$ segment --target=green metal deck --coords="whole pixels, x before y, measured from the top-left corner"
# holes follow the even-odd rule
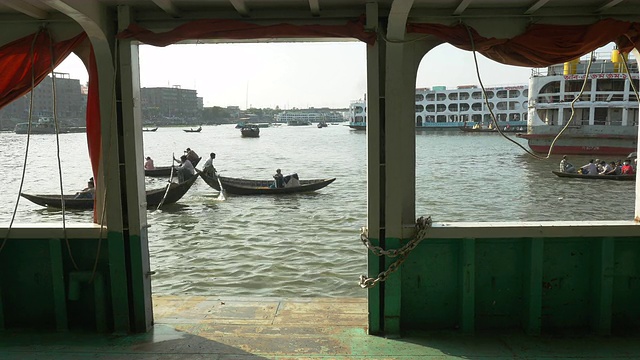
[[[40,333],[15,331],[0,333],[0,359],[172,359],[568,359],[640,359],[640,336],[606,337],[568,333],[534,337],[517,332],[464,335],[459,332],[411,332],[394,339],[367,335],[367,303],[365,298],[306,298],[300,299],[155,296],[154,301],[155,324],[151,332],[136,335],[100,334],[73,331]]]

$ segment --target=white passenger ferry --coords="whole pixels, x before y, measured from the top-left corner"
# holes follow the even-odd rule
[[[595,53],[567,63],[549,66],[548,68],[534,71],[530,81],[530,107],[527,133],[516,135],[527,140],[529,147],[536,152],[547,154],[552,141],[565,125],[569,124],[567,128],[555,143],[552,153],[557,154],[627,155],[637,150],[639,106],[637,94],[633,88],[638,89],[638,67],[636,61],[627,61],[630,77],[623,66],[624,57],[615,50],[611,53]],[[572,101],[578,96],[586,78],[586,87],[574,105],[575,112],[570,123]],[[590,56],[591,66],[587,75]]]
[[[286,111],[280,113],[275,116],[276,122],[286,123],[290,126],[305,126],[313,124],[311,123],[330,122],[339,122],[344,121],[344,117],[340,113],[333,111],[319,111],[315,109],[304,109],[306,110]]]
[[[476,128],[488,128],[492,123],[491,116],[486,104],[488,101],[501,129],[507,127],[511,128],[522,127],[527,125],[528,99],[528,85],[520,85],[485,87],[486,91],[487,101],[485,101],[482,89],[475,85],[464,85],[451,90],[443,86],[436,86],[432,88],[416,88],[415,99],[416,110],[415,119],[416,130],[456,130],[461,127]],[[366,129],[366,102],[361,100],[351,102],[349,116],[349,126],[354,129]]]

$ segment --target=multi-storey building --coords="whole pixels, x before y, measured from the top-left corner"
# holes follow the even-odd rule
[[[28,118],[30,106],[31,107],[32,117],[54,117],[54,97],[56,105],[56,114],[59,119],[77,119],[84,118],[86,110],[86,95],[82,94],[80,81],[77,79],[71,79],[69,74],[65,73],[53,73],[54,79],[50,76],[46,77],[33,91],[33,96],[29,93],[20,98],[8,105],[0,111],[0,118],[24,120]],[[55,98],[53,89],[55,85]]]
[[[147,119],[168,118],[194,118],[199,116],[203,108],[203,99],[197,96],[197,90],[183,89],[178,85],[170,87],[163,87],[141,88],[141,96],[143,117]]]

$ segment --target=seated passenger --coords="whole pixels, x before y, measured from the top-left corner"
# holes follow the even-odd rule
[[[76,193],[74,199],[93,199],[95,194],[94,178],[92,176],[87,183],[87,187],[80,191]]]
[[[567,157],[568,156],[564,155],[560,163],[560,172],[571,173],[575,173],[576,171],[575,167],[570,163],[568,162]]]
[[[599,175],[604,175],[612,173],[616,169],[609,164],[604,161],[601,161],[601,166],[602,170],[600,172],[599,170]]]
[[[582,170],[582,174],[591,175],[598,175],[597,167],[592,158],[589,163],[584,165],[580,168]]]
[[[629,160],[628,159],[624,161],[624,162],[621,169],[621,174],[624,175],[634,175],[635,173],[633,168],[631,165]]]
[[[606,175],[616,175],[620,174],[617,172],[619,171],[614,161],[611,161],[608,166],[610,170],[606,171],[605,174]]]
[[[154,162],[150,157],[146,157],[146,160],[144,164],[144,169],[147,170],[153,170],[155,169]]]

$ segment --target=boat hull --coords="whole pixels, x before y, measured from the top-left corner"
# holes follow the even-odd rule
[[[171,183],[168,192],[166,187],[152,190],[146,191],[146,197],[147,207],[156,207],[160,204],[166,205],[174,203],[181,199],[195,182],[200,174],[197,174],[188,180],[181,183]],[[20,195],[38,205],[54,208],[62,208],[62,197],[59,195],[38,195],[21,193]],[[83,210],[92,210],[94,206],[94,199],[74,199],[75,195],[64,195],[64,205],[65,209]]]
[[[590,175],[575,173],[567,173],[556,171],[552,171],[556,176],[566,178],[575,178],[593,180],[602,180],[625,181],[634,181],[636,177],[634,173],[634,175]]]
[[[172,174],[171,173],[172,166],[162,166],[158,167],[155,167],[155,169],[145,169],[145,176],[152,177],[168,177]],[[201,159],[201,156],[196,162],[192,163],[192,164],[195,168]]]
[[[632,136],[624,136],[571,136],[565,137],[561,136],[556,142],[553,148],[553,154],[582,155],[618,155],[625,156],[637,150],[637,138]],[[556,135],[548,134],[516,134],[520,138],[527,139],[528,144],[533,152],[547,154]]]
[[[466,127],[462,126],[464,127],[459,127],[460,130],[464,132],[473,133],[484,133],[499,134],[498,130],[494,129],[488,129],[484,128],[480,129],[474,129],[470,127]],[[501,129],[501,132],[506,133],[524,133],[528,130],[526,130],[526,126],[523,126],[519,127],[511,127],[507,129]]]
[[[241,136],[243,137],[247,137],[256,138],[260,136],[260,129],[256,126],[246,126],[242,128],[241,129]]]
[[[280,188],[272,188],[273,180],[253,180],[224,177],[211,177],[199,171],[202,178],[209,186],[220,192],[220,182],[225,193],[237,195],[276,195],[309,192],[315,191],[324,188],[336,180],[336,178],[304,180],[300,180],[300,186]]]

